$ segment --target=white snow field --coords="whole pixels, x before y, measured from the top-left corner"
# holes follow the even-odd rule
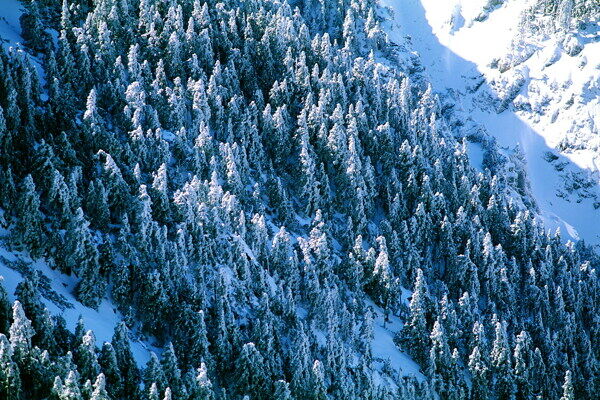
[[[397,317],[392,315],[389,322],[384,323],[384,315],[383,310],[373,304],[375,315],[373,327],[374,335],[372,345],[373,355],[376,360],[381,360],[377,362],[378,370],[384,369],[386,363],[400,376],[413,376],[420,380],[426,379],[420,370],[420,366],[415,362],[405,353],[399,349],[394,342],[394,335],[403,327],[403,322]]]
[[[540,210],[540,217],[549,229],[560,228],[563,238],[573,240],[583,239],[589,244],[600,245],[600,211],[594,207],[599,205],[600,125],[600,25],[597,20],[571,37],[582,45],[581,53],[569,55],[572,45],[561,45],[564,39],[538,32],[535,36],[520,34],[521,13],[531,4],[531,0],[507,0],[481,21],[476,21],[487,0],[381,0],[392,11],[393,19],[387,27],[391,40],[403,44],[409,35],[409,46],[419,54],[433,88],[445,102],[454,102],[454,111],[457,117],[480,124],[488,134],[493,136],[502,150],[510,154],[518,144],[524,155],[534,198]],[[481,151],[475,143],[469,146],[472,160],[477,168],[482,158]],[[520,58],[516,64],[501,73],[496,64]],[[464,130],[473,125],[465,123]]]

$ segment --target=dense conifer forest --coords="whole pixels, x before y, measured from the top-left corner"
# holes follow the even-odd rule
[[[50,291],[48,279],[24,264],[12,264],[24,274],[12,301],[0,281],[0,398],[10,400],[162,400],[493,399],[597,399],[600,392],[600,258],[582,241],[569,243],[540,223],[524,169],[506,169],[503,155],[491,146],[482,172],[469,163],[466,138],[456,137],[444,118],[442,105],[421,74],[416,54],[411,68],[401,68],[394,60],[399,49],[386,35],[381,9],[376,0],[26,0],[21,24],[28,51],[1,51],[0,69],[0,221],[6,231],[3,247],[27,253],[77,280],[76,299],[92,309],[109,300],[124,316],[111,341],[100,345],[82,320],[73,333],[43,305]],[[386,324],[404,321],[393,342],[420,366],[420,374],[403,374],[373,353],[374,321],[380,314]],[[599,13],[596,1],[540,1],[540,11],[570,19]],[[134,333],[161,350],[140,366],[129,347]]]

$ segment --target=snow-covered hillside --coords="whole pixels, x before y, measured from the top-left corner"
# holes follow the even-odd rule
[[[451,110],[457,121],[457,131],[467,137],[482,132],[495,137],[503,152],[510,155],[519,146],[524,155],[533,194],[548,229],[560,228],[565,237],[576,240],[583,237],[588,243],[600,244],[597,228],[600,224],[599,170],[600,83],[600,26],[597,21],[565,36],[549,35],[531,28],[532,22],[523,22],[522,16],[532,1],[509,0],[484,12],[484,6],[491,2],[484,0],[454,0],[442,2],[435,0],[382,0],[392,10],[394,18],[388,29],[393,40],[403,42],[408,35],[413,49],[419,53],[427,75],[443,101],[452,104]],[[474,143],[471,147],[472,162],[481,159],[481,150]]]
[[[44,305],[52,315],[59,315],[64,318],[68,329],[74,332],[79,321],[83,322],[85,329],[94,331],[97,346],[101,347],[104,342],[110,342],[116,327],[123,320],[123,316],[109,300],[104,299],[96,311],[85,306],[75,299],[74,292],[79,279],[73,276],[67,276],[50,267],[44,259],[32,260],[28,254],[17,250],[8,249],[5,242],[10,232],[3,227],[5,221],[3,211],[0,209],[0,282],[8,293],[9,301],[13,302],[16,298],[14,294],[19,283],[23,281],[25,277],[38,276],[41,299]],[[131,350],[140,367],[150,359],[150,351],[160,353],[160,350],[137,338],[132,337]]]
[[[22,4],[17,0],[3,0],[1,5],[0,18],[0,41],[7,50],[10,47],[20,48],[23,45],[23,41],[21,37],[21,29],[19,19],[22,13]]]
[[[75,299],[74,294],[76,285],[78,280],[74,277],[68,277],[55,270],[51,269],[43,259],[33,260],[25,253],[8,250],[4,243],[9,232],[1,226],[4,221],[2,209],[0,211],[0,278],[9,295],[9,300],[14,301],[16,288],[26,275],[37,273],[49,281],[49,287],[47,291],[43,291],[43,303],[53,315],[59,315],[64,318],[67,326],[73,332],[79,320],[83,322],[86,329],[93,330],[99,347],[105,342],[111,340],[116,326],[124,318],[108,300],[104,300],[97,311],[83,305]],[[2,0],[0,7],[0,42],[7,51],[20,51],[26,54],[19,19],[23,12],[23,7],[19,0]],[[159,350],[140,340],[132,338],[132,351],[140,366],[145,364],[149,359],[151,350],[159,352]],[[27,55],[41,76],[43,71],[39,61],[34,57]]]
[[[255,0],[250,2],[190,0],[57,0],[0,0],[0,399],[140,400],[447,399],[595,399],[600,385],[599,364],[600,256],[580,239],[598,245],[600,193],[596,167],[598,111],[598,22],[568,26],[600,12],[597,0],[537,0],[535,12],[526,0]]]
[[[5,242],[10,232],[2,227],[3,212],[0,208],[0,281],[8,293],[11,303],[16,299],[14,294],[18,285],[27,276],[37,274],[43,282],[41,292],[44,305],[52,315],[59,315],[65,319],[66,325],[71,331],[75,331],[77,323],[83,322],[85,328],[93,331],[99,348],[105,342],[111,341],[116,326],[125,318],[108,299],[103,299],[97,310],[85,306],[78,301],[74,295],[79,278],[72,276],[66,276],[49,266],[45,259],[32,260],[27,253],[8,249]],[[402,322],[398,317],[392,317],[392,322],[384,322],[383,310],[372,302],[374,314],[373,329],[373,355],[377,363],[374,378],[377,382],[395,385],[390,377],[413,376],[420,380],[424,379],[419,366],[397,347],[393,338],[401,328]],[[40,76],[44,76],[40,61],[29,53],[22,36],[20,18],[24,11],[24,7],[19,0],[4,0],[0,14],[0,42],[6,51],[20,51],[32,61]],[[150,358],[150,351],[160,354],[162,350],[136,337],[132,337],[131,349],[136,360],[140,367],[145,365]],[[408,293],[402,300],[407,304]]]

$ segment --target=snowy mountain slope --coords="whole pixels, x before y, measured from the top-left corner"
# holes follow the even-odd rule
[[[22,14],[22,4],[17,0],[3,0],[1,6],[2,8],[0,16],[0,41],[7,50],[10,47],[20,48],[23,44],[23,40],[21,36],[21,29],[19,19]]]
[[[104,342],[111,341],[115,328],[124,318],[108,300],[103,300],[97,310],[86,307],[76,300],[73,294],[78,280],[74,277],[69,277],[51,268],[43,259],[32,261],[30,257],[20,252],[7,250],[3,243],[7,231],[0,228],[0,276],[2,283],[8,294],[11,302],[15,300],[14,294],[18,284],[25,278],[21,268],[26,268],[28,274],[35,271],[47,279],[50,285],[49,292],[42,291],[44,305],[48,308],[51,314],[62,316],[65,320],[67,328],[74,331],[80,317],[86,329],[94,331],[97,346],[101,347]],[[138,339],[131,338],[131,347],[133,355],[140,366],[145,365],[150,358],[150,350],[160,354],[160,350]]]
[[[485,0],[439,2],[432,0],[384,0],[383,4],[391,8],[395,20],[388,27],[392,40],[402,43],[410,35],[410,44],[419,54],[434,89],[444,100],[453,103],[452,110],[458,120],[462,118],[473,123],[457,123],[459,134],[469,136],[473,128],[487,133],[496,139],[503,152],[510,155],[518,145],[524,154],[533,196],[540,210],[541,217],[550,229],[560,228],[564,236],[571,239],[583,238],[589,243],[600,244],[597,227],[600,222],[600,212],[596,209],[598,196],[597,152],[599,109],[598,102],[599,44],[593,25],[578,38],[584,45],[580,54],[573,58],[558,46],[557,39],[519,36],[521,15],[531,3],[526,1],[507,1],[501,6],[490,10],[484,19],[481,15]],[[509,55],[515,53],[519,46],[536,51],[525,63],[501,73],[496,65]],[[476,153],[471,155],[481,159],[481,152],[476,144],[471,147]],[[565,143],[575,143],[568,152]]]
[[[479,20],[481,28],[512,8],[491,8],[481,17],[475,7],[441,7],[439,30],[419,1],[395,2],[396,19],[386,25],[399,46],[389,45],[379,25],[384,11],[358,0],[343,14],[346,0],[333,0],[319,11],[310,0],[294,2],[295,12],[285,2],[207,3],[176,0],[152,10],[152,2],[99,0],[89,11],[85,0],[69,0],[73,7],[62,7],[60,22],[36,19],[35,3],[23,24],[27,56],[0,54],[7,67],[0,70],[0,102],[8,117],[0,132],[0,170],[0,226],[8,227],[0,236],[0,270],[11,298],[20,279],[31,279],[32,295],[19,292],[24,307],[0,300],[0,365],[5,334],[17,351],[7,359],[20,368],[45,348],[62,370],[43,368],[44,379],[31,379],[24,367],[22,399],[62,398],[84,387],[86,399],[106,399],[108,395],[88,395],[106,386],[112,399],[280,399],[499,398],[524,397],[531,387],[539,388],[539,398],[573,398],[595,398],[594,369],[600,337],[591,327],[599,309],[597,270],[600,263],[585,246],[564,246],[556,235],[545,235],[530,215],[539,210],[549,226],[561,226],[569,238],[579,237],[567,208],[532,202],[550,199],[564,179],[555,166],[567,159],[538,152],[538,134],[517,114],[514,101],[531,76],[482,74],[475,52],[467,58],[439,41],[446,31],[459,35]],[[128,340],[116,336],[114,364],[104,348],[101,366],[94,365],[98,350],[85,338],[57,347],[30,332],[52,332],[55,327],[38,305],[25,305],[39,293],[52,313],[63,314],[72,330],[79,315],[103,342],[124,314],[137,339],[130,357]],[[51,85],[45,100],[29,95],[29,75],[20,62],[35,53],[44,64]],[[135,366],[148,360],[145,334],[165,348],[160,361],[152,357],[141,375]],[[519,374],[534,350],[540,360],[514,388],[504,384]],[[39,45],[45,29],[63,31],[54,47]],[[530,189],[522,169],[527,165],[537,177]],[[495,50],[478,44],[489,60],[500,59]],[[451,135],[468,137],[471,168],[465,147]],[[442,99],[430,95],[429,78]],[[55,1],[45,15],[59,15]],[[0,399],[6,389],[0,370]],[[135,36],[122,32],[138,26]],[[566,163],[563,172],[578,167]],[[543,186],[543,173],[552,179]]]
[[[7,250],[3,243],[8,231],[0,227],[0,276],[3,284],[9,295],[9,301],[15,301],[14,295],[16,287],[24,278],[22,273],[16,269],[13,263],[25,265],[32,271],[38,271],[49,280],[52,291],[52,296],[43,298],[44,304],[52,314],[62,316],[65,320],[68,328],[74,331],[80,316],[83,321],[86,329],[93,330],[99,347],[105,342],[111,340],[115,328],[124,318],[108,300],[104,300],[97,310],[86,307],[76,300],[73,294],[78,281],[73,277],[68,277],[53,269],[43,260],[32,261],[27,255],[19,252]],[[43,71],[39,60],[27,53],[21,33],[21,28],[19,19],[23,12],[23,7],[19,0],[3,0],[0,6],[0,42],[6,50],[13,49],[21,52],[29,57],[39,74],[43,77]],[[150,359],[150,351],[160,352],[159,350],[139,340],[132,338],[132,351],[139,365],[143,365]],[[61,298],[65,304],[52,301],[56,298]],[[0,226],[3,220],[0,214]]]
[[[398,376],[415,376],[420,382],[425,379],[418,364],[414,361],[404,352],[400,350],[394,341],[394,337],[401,328],[405,322],[395,316],[391,316],[389,322],[385,322],[384,317],[384,311],[372,302],[371,306],[375,312],[372,347],[374,357],[378,364],[376,370],[385,372],[378,377],[380,378],[385,375]],[[388,383],[393,384],[391,378]]]
[[[22,3],[18,0],[3,0],[0,6],[0,43],[7,52],[12,51],[16,51],[26,56],[34,67],[42,84],[46,83],[44,70],[39,59],[28,52],[23,40],[21,27],[20,18],[24,11]],[[56,41],[56,32],[48,30],[52,38]],[[43,96],[47,96],[44,92]]]
[[[74,276],[66,276],[51,268],[44,259],[33,260],[25,253],[17,251],[7,250],[2,239],[10,233],[2,229],[0,237],[0,278],[9,295],[10,302],[16,300],[14,294],[18,284],[23,280],[25,274],[38,273],[49,282],[48,292],[42,292],[44,304],[52,314],[63,316],[69,329],[74,331],[79,319],[83,321],[86,328],[94,332],[98,348],[105,342],[111,340],[115,327],[123,320],[123,316],[107,298],[103,299],[97,311],[85,306],[75,298],[76,287],[79,280]],[[384,311],[374,303],[370,303],[374,313],[372,350],[375,361],[374,379],[379,383],[394,386],[400,377],[416,377],[420,382],[425,379],[418,365],[394,343],[394,338],[403,325],[399,317],[391,316],[391,321],[384,322]],[[20,0],[6,0],[6,8],[0,11],[0,40],[6,51],[18,51],[26,54],[36,67],[39,73],[43,75],[41,64],[35,57],[28,53],[21,35],[20,18],[24,11]],[[161,350],[138,338],[132,336],[131,347],[134,356],[139,366],[145,365],[150,358],[150,351],[160,354]],[[27,272],[22,271],[18,268],[25,268]],[[274,224],[272,229],[278,229]]]
[[[32,260],[27,254],[7,249],[3,241],[10,232],[0,227],[0,280],[8,293],[10,302],[16,300],[14,294],[18,284],[24,279],[25,274],[39,273],[49,284],[48,292],[43,291],[43,303],[53,315],[60,315],[66,320],[67,328],[74,331],[78,321],[82,320],[86,328],[94,332],[98,348],[104,343],[111,340],[115,327],[123,320],[123,316],[108,299],[103,299],[97,311],[85,306],[76,299],[74,293],[79,279],[73,276],[66,276],[51,268],[44,259]],[[403,323],[396,317],[392,317],[392,322],[384,323],[382,309],[373,303],[374,317],[373,355],[377,361],[375,379],[379,382],[394,386],[394,380],[389,377],[414,376],[420,380],[424,379],[419,366],[404,353],[400,351],[394,342],[394,337]],[[24,11],[23,6],[19,0],[4,0],[0,12],[0,42],[6,51],[18,51],[26,54],[33,63],[41,76],[44,76],[40,61],[27,52],[21,33],[20,18]],[[145,365],[150,358],[150,351],[160,354],[161,350],[138,338],[131,337],[131,349],[139,366]],[[4,220],[0,213],[0,223]],[[25,268],[26,272],[18,269]]]

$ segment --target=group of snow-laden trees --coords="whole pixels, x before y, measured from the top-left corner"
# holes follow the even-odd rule
[[[540,10],[543,14],[548,15],[554,18],[557,27],[563,29],[568,29],[574,21],[598,20],[600,17],[600,3],[596,0],[537,0],[535,7]]]
[[[419,66],[402,72],[390,62],[396,51],[381,28],[382,21],[376,0],[221,0],[27,0],[22,24],[30,52],[42,63],[44,74],[41,78],[24,52],[0,53],[0,202],[11,235],[6,245],[24,251],[77,279],[76,297],[92,309],[109,300],[127,317],[116,329],[112,341],[99,346],[82,321],[72,334],[60,316],[52,316],[45,307],[38,274],[27,274],[10,305],[6,290],[0,290],[0,398],[14,400],[161,400],[492,399],[595,399],[600,389],[600,285],[597,275],[598,257],[582,243],[565,245],[559,234],[547,233],[535,217],[535,209],[512,189],[516,177],[503,174],[492,161],[481,174],[469,165],[466,143],[453,137],[444,120],[439,103],[425,82],[412,77]],[[395,341],[421,366],[421,377],[405,377],[373,353],[374,321],[381,313],[386,321],[398,317],[405,322]],[[138,365],[128,344],[133,330],[164,349],[144,366]],[[408,303],[401,301],[403,288],[413,291]]]

